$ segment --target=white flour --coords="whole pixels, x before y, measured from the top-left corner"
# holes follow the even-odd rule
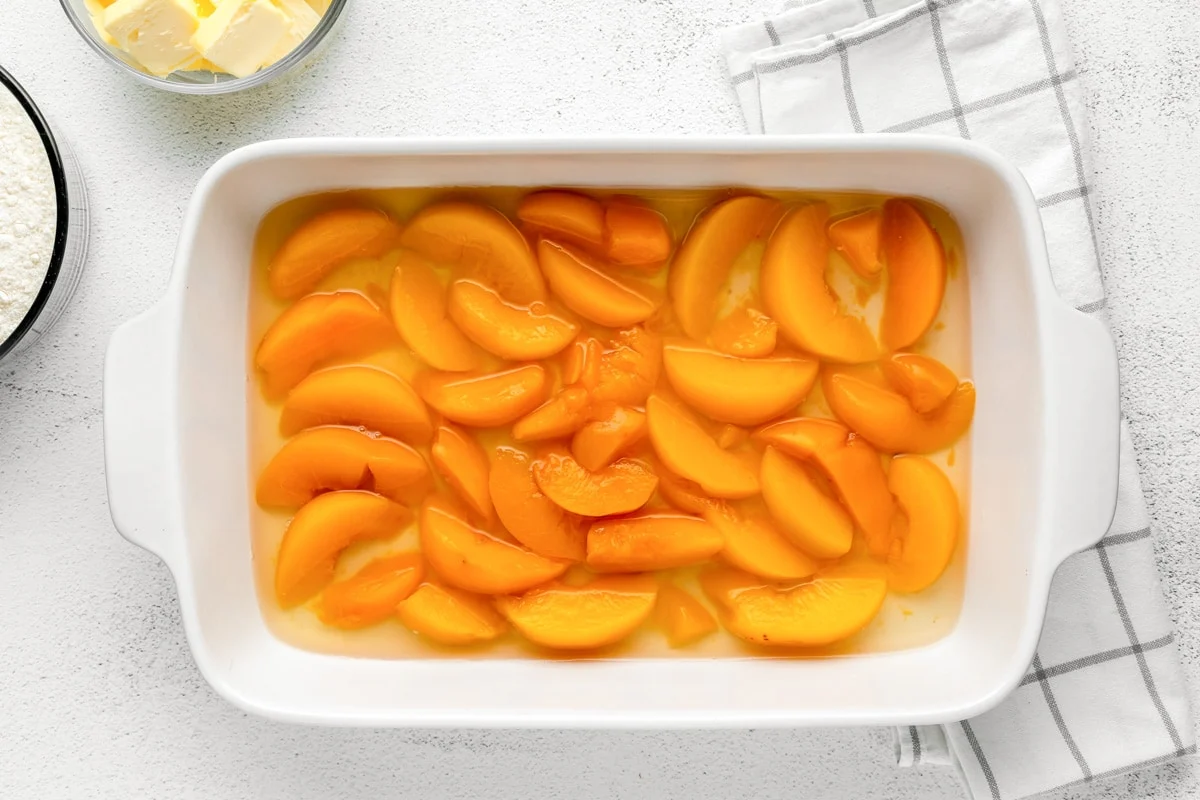
[[[32,306],[47,273],[52,253],[56,227],[56,200],[53,176],[48,156],[36,129],[17,99],[0,84],[0,344],[14,331]]]

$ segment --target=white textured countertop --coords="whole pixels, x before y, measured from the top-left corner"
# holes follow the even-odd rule
[[[0,798],[288,798],[531,798],[554,797],[955,798],[960,792],[950,773],[895,770],[887,731],[835,730],[664,733],[354,731],[291,727],[247,717],[214,695],[194,667],[183,636],[172,580],[160,562],[124,541],[113,529],[106,506],[102,455],[101,378],[104,349],[113,328],[156,301],[165,286],[183,208],[201,172],[228,150],[259,139],[305,135],[741,132],[742,124],[715,48],[714,31],[774,8],[779,0],[445,0],[438,2],[352,0],[346,23],[323,57],[305,72],[253,93],[217,99],[175,97],[136,85],[101,62],[79,39],[54,0],[4,0],[0,13],[0,63],[22,81],[79,155],[89,185],[93,223],[92,253],[79,293],[64,319],[40,344],[0,368]],[[1200,163],[1200,19],[1173,0],[1064,0],[1089,105],[1098,178],[1098,210],[1109,298],[1125,375],[1125,404],[1148,485],[1160,565],[1191,683],[1194,708],[1200,707],[1200,510],[1196,500],[1200,461],[1200,272]],[[1067,796],[1185,798],[1200,796],[1200,766],[1186,761]]]

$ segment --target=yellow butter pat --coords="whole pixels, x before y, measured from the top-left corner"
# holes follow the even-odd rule
[[[203,57],[224,71],[237,77],[245,77],[257,71],[274,51],[279,43],[290,32],[290,17],[269,0],[222,0],[210,16],[202,20],[192,37],[192,45]]]
[[[200,20],[193,0],[116,0],[103,11],[102,29],[119,47],[135,59],[149,72],[156,75],[166,75],[195,58],[196,50],[192,43],[192,38],[199,28]]]
[[[320,17],[305,0],[274,0],[276,6],[290,18],[290,27],[288,32],[277,44],[273,52],[269,54],[263,63],[264,67],[275,63],[285,57],[304,41],[315,28],[320,21]]]

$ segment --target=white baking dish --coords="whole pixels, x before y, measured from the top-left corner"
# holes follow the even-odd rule
[[[932,723],[968,717],[992,707],[1017,683],[1030,661],[1042,623],[1052,574],[1065,557],[1098,541],[1112,519],[1118,466],[1118,377],[1113,343],[1100,323],[1064,305],[1052,285],[1036,204],[1018,171],[984,148],[950,138],[887,136],[548,140],[291,140],[254,144],[222,158],[200,181],[187,211],[169,290],[162,302],[116,331],[109,346],[105,376],[105,440],[110,507],[116,526],[129,540],[160,556],[175,576],[187,635],[200,671],[219,693],[246,710],[283,720],[350,725],[553,726],[728,726]],[[283,643],[270,634],[259,611],[251,568],[246,434],[248,268],[255,229],[268,209],[296,195],[346,188],[456,185],[689,187],[715,186],[865,190],[926,197],[950,209],[961,225],[970,277],[971,355],[979,399],[973,430],[967,558],[963,604],[955,629],[935,643],[910,650],[808,660],[735,659],[648,659],[568,662],[525,659],[374,660],[309,653]]]

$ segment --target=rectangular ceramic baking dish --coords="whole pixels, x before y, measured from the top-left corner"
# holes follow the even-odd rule
[[[889,135],[841,137],[481,140],[317,139],[264,142],[223,157],[201,180],[187,209],[168,293],[157,305],[115,331],[107,353],[104,396],[106,461],[111,514],[121,534],[162,558],[175,577],[186,633],[200,671],[218,692],[243,709],[282,720],[345,725],[615,727],[818,725],[934,723],[969,717],[989,709],[1014,687],[1029,663],[1042,625],[1051,577],[1065,557],[1098,541],[1114,515],[1118,463],[1118,379],[1114,347],[1102,323],[1070,308],[1054,292],[1036,202],[1017,170],[983,147],[947,138]],[[251,566],[247,461],[246,348],[250,255],[257,226],[268,210],[291,197],[339,189],[457,185],[800,188],[867,191],[924,197],[948,208],[961,225],[969,271],[971,358],[979,397],[973,432],[967,560],[961,614],[951,632],[931,645],[901,651],[815,659],[657,659],[574,661],[460,658],[385,661],[304,652],[273,637],[259,612]]]

